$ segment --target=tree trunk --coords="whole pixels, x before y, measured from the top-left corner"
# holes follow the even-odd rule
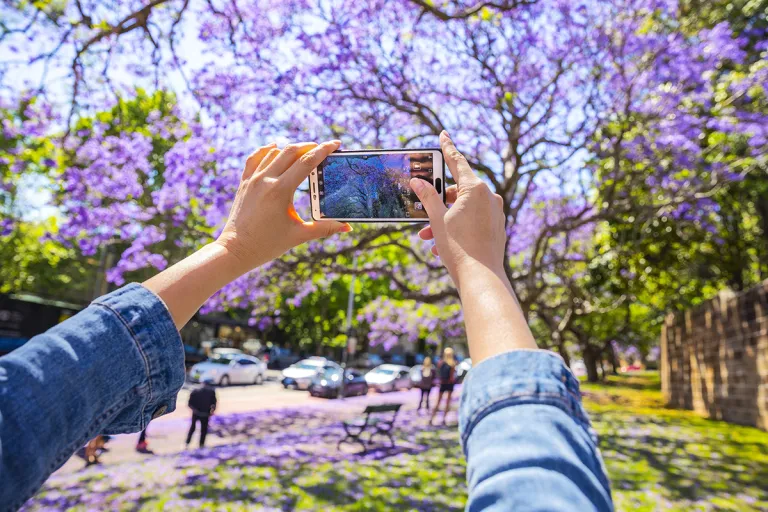
[[[617,356],[612,344],[610,345],[609,346],[609,356],[612,367],[612,372],[615,376],[619,374],[618,370],[619,366],[619,364]]]
[[[590,347],[584,347],[583,353],[584,363],[586,368],[588,381],[593,383],[599,381],[599,377],[597,367],[597,357],[594,350]]]
[[[601,354],[599,361],[600,368],[601,380],[605,380],[606,378],[606,374],[604,366],[604,359]]]
[[[565,341],[563,337],[559,335],[558,346],[558,352],[561,356],[568,367],[570,367],[571,362],[565,345]]]

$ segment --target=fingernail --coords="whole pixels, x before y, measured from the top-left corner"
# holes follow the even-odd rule
[[[342,228],[341,232],[344,233],[350,232],[354,230],[350,224],[345,224]]]
[[[441,134],[445,136],[447,139],[452,140],[450,134],[445,130],[443,130]]]
[[[417,194],[422,191],[425,185],[424,181],[420,179],[416,178],[412,178],[410,181],[410,185],[412,188]]]
[[[341,145],[341,140],[335,139],[330,142],[337,145]]]
[[[270,146],[277,146],[277,142],[275,141],[270,142],[267,146],[269,147]]]

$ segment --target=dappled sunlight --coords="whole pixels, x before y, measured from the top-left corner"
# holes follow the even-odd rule
[[[465,464],[456,427],[427,427],[427,418],[410,409],[397,416],[396,448],[388,449],[386,440],[361,454],[358,447],[335,448],[343,433],[340,421],[360,412],[362,404],[337,401],[318,407],[262,411],[214,417],[209,434],[231,439],[233,443],[165,456],[155,456],[140,462],[93,468],[73,474],[52,477],[41,492],[25,506],[25,510],[55,510],[97,507],[112,510],[193,510],[208,507],[225,507],[229,510],[246,510],[261,506],[268,510],[393,510],[462,511],[466,501]],[[663,408],[656,374],[648,373],[614,377],[604,384],[584,384],[585,403],[600,437],[600,446],[611,481],[617,511],[692,510],[765,510],[768,498],[768,432],[706,419],[688,411]]]

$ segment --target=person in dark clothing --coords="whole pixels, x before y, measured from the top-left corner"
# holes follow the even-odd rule
[[[429,397],[435,378],[435,370],[432,364],[431,358],[426,357],[422,363],[421,374],[421,379],[418,384],[421,391],[421,396],[417,411],[421,410],[422,406],[422,402],[426,402],[426,410],[428,413],[430,409],[429,402]]]
[[[445,348],[442,360],[438,366],[438,376],[440,384],[438,401],[433,411],[429,424],[432,425],[435,417],[438,413],[443,395],[447,393],[447,398],[443,418],[443,425],[446,425],[446,418],[450,408],[450,404],[455,383],[455,368],[457,363],[455,357],[454,352],[452,348]]]
[[[153,454],[153,451],[149,449],[147,440],[147,428],[144,428],[141,432],[136,447],[136,451],[140,453]]]
[[[205,439],[207,434],[209,418],[214,412],[216,407],[217,401],[212,379],[204,379],[203,386],[192,391],[190,395],[188,404],[193,412],[191,424],[186,441],[186,445],[189,445],[196,428],[196,423],[200,421],[200,447],[204,447]]]

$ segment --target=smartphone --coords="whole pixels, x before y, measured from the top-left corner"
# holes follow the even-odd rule
[[[426,211],[409,184],[411,178],[423,179],[434,185],[445,202],[445,175],[443,154],[440,149],[393,149],[383,150],[337,151],[328,156],[310,175],[310,194],[313,220],[327,219],[348,222],[428,222]]]

